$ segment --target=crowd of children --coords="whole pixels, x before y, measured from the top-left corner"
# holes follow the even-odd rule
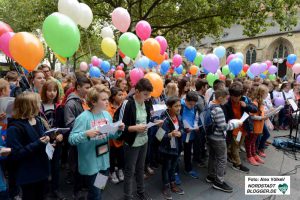
[[[166,199],[172,199],[172,193],[184,196],[184,191],[180,186],[181,182],[180,175],[185,174],[195,179],[199,178],[196,167],[208,166],[207,182],[212,184],[213,188],[226,192],[232,192],[233,188],[225,182],[224,177],[227,161],[231,163],[233,169],[243,173],[249,173],[249,169],[243,163],[239,153],[241,149],[245,151],[248,163],[255,166],[263,165],[267,157],[265,150],[272,129],[287,130],[290,122],[291,106],[288,100],[293,99],[296,103],[300,97],[298,82],[287,82],[263,80],[259,78],[250,81],[246,78],[222,81],[217,79],[210,89],[206,79],[185,77],[165,78],[165,88],[160,98],[150,97],[154,87],[148,79],[142,78],[133,87],[129,78],[115,80],[112,75],[106,79],[89,78],[85,73],[79,72],[69,75],[58,73],[53,78],[50,66],[42,65],[38,69],[26,76],[15,71],[8,72],[6,76],[0,79],[0,101],[6,98],[14,99],[13,110],[0,110],[1,139],[0,144],[0,199],[43,200],[47,194],[57,199],[67,199],[62,195],[60,170],[64,167],[68,172],[65,182],[73,185],[73,199],[86,198],[90,200],[99,200],[108,178],[115,184],[124,181],[124,199],[132,200],[135,194],[141,200],[152,199],[146,192],[144,181],[161,165],[162,196]],[[159,116],[155,115],[154,104],[165,104],[166,108]],[[201,116],[210,114],[212,125],[208,130]],[[284,99],[284,106],[273,103],[279,98]],[[183,156],[184,169],[181,169],[179,163]],[[111,125],[110,131],[103,131],[106,125]],[[244,114],[249,115],[244,121],[240,120]],[[57,131],[48,131],[54,128],[64,128]],[[113,125],[117,126],[114,130]]]

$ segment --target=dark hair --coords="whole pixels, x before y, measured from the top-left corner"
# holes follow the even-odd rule
[[[102,79],[101,78],[101,82],[104,86],[107,82],[108,84],[108,88],[110,88],[110,82],[108,80]]]
[[[120,87],[121,82],[125,80],[127,83],[127,80],[123,78],[120,78],[116,80],[115,85],[116,87]]]
[[[217,99],[221,97],[227,97],[225,96],[229,95],[229,93],[227,89],[219,89],[215,91],[215,98]]]
[[[196,91],[199,91],[200,90],[207,85],[208,85],[208,82],[204,79],[198,79],[195,84]]]
[[[118,87],[113,87],[110,89],[111,95],[109,98],[109,102],[113,103],[114,99],[114,97],[119,93],[117,92],[122,92],[122,90]]]
[[[219,88],[222,84],[224,85],[226,84],[222,81],[218,79],[216,80],[215,80],[213,84],[213,88],[214,90],[218,90]]]
[[[89,78],[88,78],[84,75],[85,76],[80,75],[78,76],[76,76],[75,88],[76,90],[78,86],[82,87],[85,83],[86,84],[92,85],[92,84]]]
[[[166,103],[167,107],[172,107],[175,103],[180,102],[180,98],[175,96],[172,96],[168,98]]]
[[[148,91],[146,92],[151,92],[153,91],[153,87],[151,83],[148,79],[144,78],[143,78],[139,80],[135,87],[135,90],[136,88],[139,92]]]
[[[51,70],[50,66],[46,64],[43,64],[39,66],[38,69],[41,70],[45,68],[48,68],[50,72]]]
[[[193,91],[189,91],[186,96],[186,100],[188,101],[192,101],[197,102],[198,100],[198,96],[197,92]]]
[[[184,78],[178,81],[179,96],[180,98],[184,93],[184,88],[186,87],[187,83],[189,80],[186,78]]]
[[[164,83],[164,87],[165,87],[169,84],[168,83],[172,82],[172,79],[168,78],[166,78]]]
[[[243,86],[241,82],[235,81],[237,82],[232,83],[229,88],[229,92],[230,96],[239,97],[237,96],[242,96],[243,92]]]

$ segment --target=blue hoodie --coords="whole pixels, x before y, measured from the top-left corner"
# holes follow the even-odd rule
[[[197,126],[198,122],[198,116],[197,111],[195,107],[191,109],[190,109],[187,107],[184,99],[182,99],[181,102],[181,107],[182,105],[181,111],[182,121],[187,121],[190,126],[190,127],[194,128],[196,123]],[[195,131],[191,131],[189,141],[190,141],[194,140],[195,136]],[[184,143],[186,141],[186,137],[187,135],[185,132],[182,137]]]
[[[6,181],[4,175],[3,171],[2,170],[2,163],[0,163],[0,192],[6,191],[7,189]],[[4,147],[4,140],[3,142],[2,137],[0,137],[0,149],[3,145]],[[0,134],[1,132],[2,127],[0,125]],[[3,157],[0,156],[1,161]]]

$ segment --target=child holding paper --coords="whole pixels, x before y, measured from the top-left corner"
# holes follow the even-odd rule
[[[112,118],[106,110],[110,93],[109,89],[103,85],[96,85],[88,90],[87,99],[88,106],[92,109],[83,112],[76,118],[74,126],[69,137],[69,141],[71,145],[76,145],[78,150],[78,164],[79,172],[83,177],[84,181],[88,187],[88,200],[97,200],[101,199],[101,189],[103,189],[106,183],[108,172],[110,166],[109,159],[109,139],[115,139],[120,136],[121,132],[111,133],[101,133],[99,130],[99,126],[112,123]],[[119,126],[119,130],[124,130],[124,125],[123,123]],[[97,185],[98,181],[95,181],[96,179],[103,184],[99,184],[97,188],[94,184]]]

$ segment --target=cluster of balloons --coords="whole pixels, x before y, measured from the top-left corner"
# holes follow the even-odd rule
[[[80,65],[80,71],[85,72],[87,72],[89,70],[90,77],[92,77],[99,78],[101,75],[101,69],[103,73],[106,74],[111,70],[111,66],[109,62],[108,61],[104,61],[96,56],[93,56],[91,59],[91,64],[88,65],[86,62],[81,62]]]

